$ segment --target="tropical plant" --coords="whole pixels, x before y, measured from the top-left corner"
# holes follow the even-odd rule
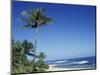
[[[31,49],[33,52],[33,47],[32,43],[31,43],[26,40],[22,41],[24,42],[16,41],[15,43],[13,39],[12,44],[12,72],[17,73],[23,73],[27,72],[27,66],[29,66],[31,65],[29,61],[28,61],[26,56]],[[30,67],[30,68],[31,68],[32,67]],[[31,71],[31,70],[30,69],[30,71]],[[28,72],[29,72],[29,71],[28,70]]]
[[[33,66],[33,71],[31,72],[42,72],[47,71],[45,70],[49,68],[49,66],[48,65],[44,63],[43,59],[39,59],[38,62],[37,60]]]
[[[46,56],[46,54],[42,52],[41,51],[38,57],[40,59],[44,59]]]
[[[37,36],[39,29],[39,27],[44,26],[48,24],[52,21],[52,19],[45,15],[45,10],[47,9],[40,8],[36,8],[32,9],[28,11],[22,11],[21,14],[25,17],[20,19],[26,23],[27,24],[23,26],[22,29],[31,28],[32,29],[36,29],[36,36],[34,50],[34,55],[35,56],[37,56],[36,55],[37,41]],[[34,61],[35,63],[35,58],[36,57],[34,57],[33,63]]]
[[[46,57],[45,53],[41,52],[41,53],[38,54],[40,55],[37,55],[37,59],[38,59],[35,63],[34,61],[34,65],[33,62],[30,62],[27,57],[28,56],[26,55],[31,56],[29,55],[34,56],[34,54],[31,54],[29,53],[32,52],[34,53],[34,47],[32,43],[27,41],[28,40],[21,41],[23,42],[19,41],[16,41],[12,40],[12,45],[11,43],[12,51],[12,63],[11,61],[12,65],[11,69],[12,73],[16,74],[14,73],[27,73],[38,72],[42,72],[47,71],[45,70],[49,68],[50,67],[46,64],[45,64],[43,59]]]

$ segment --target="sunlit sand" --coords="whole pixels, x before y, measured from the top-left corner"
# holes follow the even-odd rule
[[[65,71],[73,70],[77,70],[86,69],[90,69],[88,68],[65,68],[55,67],[56,65],[54,63],[53,65],[49,65],[49,69],[46,71],[62,71],[67,70]]]

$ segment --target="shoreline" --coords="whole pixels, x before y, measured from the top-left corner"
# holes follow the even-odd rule
[[[62,71],[67,70],[65,71],[72,70],[76,70],[89,69],[93,69],[91,68],[59,68],[61,67],[57,68],[59,67],[53,67],[57,65],[53,64],[51,65],[49,65],[49,69],[46,71]]]

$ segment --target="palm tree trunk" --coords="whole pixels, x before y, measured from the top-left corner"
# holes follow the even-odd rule
[[[35,43],[34,52],[34,56],[33,60],[35,63],[36,59],[36,52],[37,46],[37,42],[38,30],[39,30],[37,26],[36,30],[36,34]]]

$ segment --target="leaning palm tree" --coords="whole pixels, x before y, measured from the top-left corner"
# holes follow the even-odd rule
[[[24,17],[20,19],[24,21],[26,25],[23,26],[22,29],[26,29],[29,28],[37,30],[36,31],[36,36],[34,50],[34,56],[37,56],[36,55],[37,41],[37,36],[39,29],[39,27],[44,26],[48,24],[52,21],[52,19],[46,16],[45,13],[45,9],[41,8],[34,8],[36,9],[32,9],[28,11],[24,11],[21,13]],[[35,57],[34,57],[33,61],[35,62]]]

